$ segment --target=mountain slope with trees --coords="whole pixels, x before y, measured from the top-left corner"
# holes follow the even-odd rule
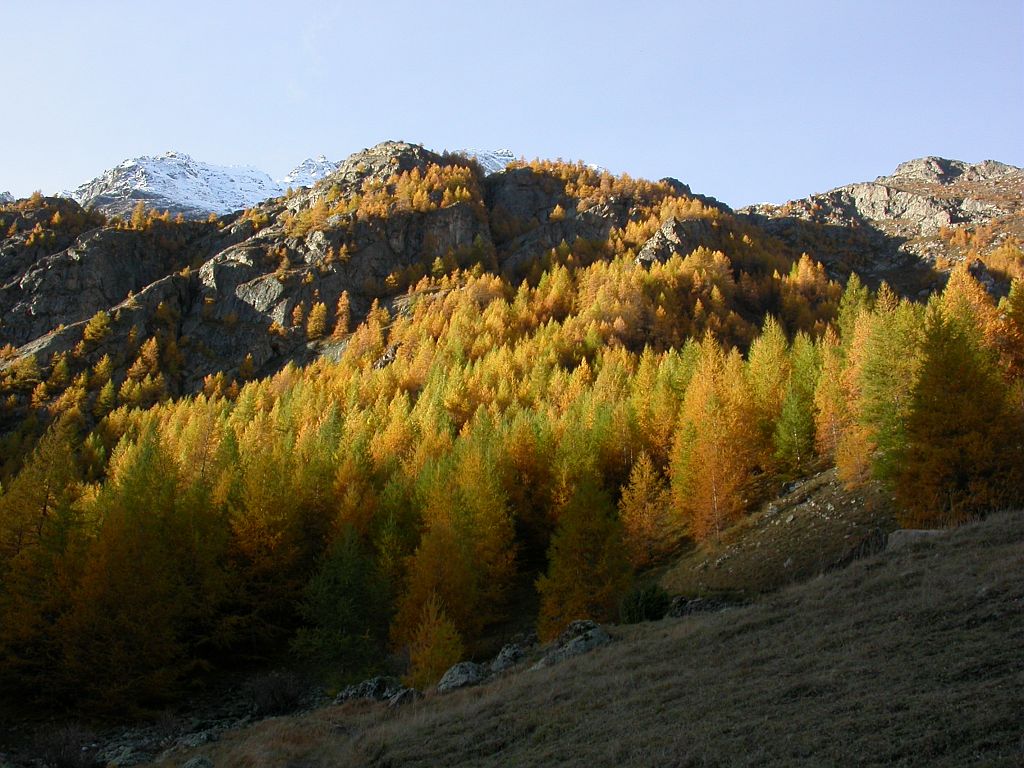
[[[112,713],[166,706],[182,689],[220,670],[267,663],[284,652],[323,666],[335,681],[352,680],[405,657],[408,678],[423,685],[518,615],[529,592],[539,633],[552,638],[573,618],[613,619],[639,573],[716,541],[789,482],[832,465],[846,485],[880,482],[896,497],[898,521],[907,526],[953,525],[1024,501],[1024,260],[1012,240],[984,244],[954,264],[940,291],[910,298],[837,267],[827,246],[809,253],[674,180],[647,182],[567,163],[524,162],[487,177],[471,159],[389,142],[350,158],[314,187],[214,221],[189,222],[137,207],[126,221],[39,196],[0,208],[3,326],[0,530],[0,683],[14,700]],[[986,258],[1003,266],[991,286],[974,277]]]

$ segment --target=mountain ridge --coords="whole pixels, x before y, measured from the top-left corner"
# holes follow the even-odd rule
[[[598,198],[577,200],[550,171],[521,164],[503,172],[462,172],[476,202],[436,201],[421,212],[393,202],[385,219],[351,210],[371,189],[393,201],[389,178],[414,172],[422,179],[431,166],[456,168],[466,152],[444,156],[414,144],[392,141],[358,152],[339,162],[315,159],[311,186],[255,203],[245,214],[231,212],[210,223],[193,222],[177,227],[157,221],[149,231],[99,229],[76,204],[46,197],[34,213],[27,202],[8,204],[16,221],[5,215],[5,229],[19,232],[1,243],[0,341],[42,358],[73,349],[87,320],[103,310],[122,317],[113,341],[135,328],[143,334],[159,304],[179,306],[182,334],[209,347],[208,364],[186,366],[182,392],[195,391],[210,372],[236,370],[250,353],[258,370],[271,372],[286,361],[307,362],[325,352],[295,333],[267,337],[267,327],[287,328],[297,304],[334,303],[348,291],[354,321],[364,316],[389,279],[427,269],[434,256],[473,253],[503,274],[526,274],[546,254],[575,242],[598,243],[641,222],[641,198],[600,192],[616,178],[583,165],[551,166],[589,179]],[[997,249],[1024,235],[1024,171],[992,161],[975,165],[923,157],[900,165],[899,172],[875,182],[857,183],[782,206],[756,206],[736,211],[669,178],[652,185],[650,194],[691,200],[699,215],[665,218],[634,246],[639,261],[649,265],[703,246],[732,252],[731,237],[767,236],[789,265],[810,252],[836,281],[856,271],[874,285],[885,279],[909,296],[941,288],[950,265],[972,257],[967,228],[989,233],[977,252]],[[1005,263],[993,272],[979,262],[975,275],[996,292],[1005,292],[1008,282]],[[246,332],[247,345],[215,328],[227,320]],[[188,181],[191,158],[173,153],[167,157]],[[152,198],[124,198],[118,209],[124,217],[141,201],[151,208]],[[261,194],[269,188],[269,177],[256,176]],[[58,211],[66,223],[54,228],[49,220]],[[923,213],[916,221],[906,221],[907,211]],[[127,164],[126,168],[143,175],[147,169]]]
[[[194,219],[230,213],[282,195],[289,189],[311,186],[335,172],[345,161],[331,161],[324,155],[306,159],[278,180],[258,169],[246,166],[226,166],[198,160],[185,153],[172,150],[158,155],[129,158],[70,191],[61,194],[77,201],[84,207],[93,207],[109,215],[128,216],[140,201],[150,208]],[[510,149],[495,150],[460,150],[455,152],[477,160],[486,174],[503,170],[515,157]],[[13,202],[13,197],[0,196],[0,202]]]

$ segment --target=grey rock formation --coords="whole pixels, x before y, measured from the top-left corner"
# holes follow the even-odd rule
[[[573,657],[587,653],[596,648],[611,642],[611,637],[601,626],[590,620],[573,621],[562,633],[536,664],[531,669],[540,669],[554,665]]]
[[[488,209],[492,211],[492,227],[499,265],[503,272],[514,275],[522,272],[539,256],[564,243],[572,245],[577,239],[605,240],[612,228],[625,226],[630,214],[629,200],[612,199],[603,204],[578,209],[574,201],[565,194],[564,182],[555,177],[526,168],[517,168],[486,177],[485,194]],[[564,211],[563,217],[552,217],[557,205]]]
[[[941,257],[945,266],[949,250],[938,235],[946,228],[975,228],[1020,216],[1024,209],[1024,170],[991,160],[975,164],[927,156],[900,164],[891,175],[878,177],[874,182],[855,183],[780,206],[764,204],[741,209],[740,213],[761,228],[793,246],[795,252],[805,251],[842,274],[854,269],[864,276],[891,280],[917,271],[926,282],[928,270],[936,269]]]
[[[151,239],[138,232],[104,228],[85,234],[69,248],[61,252],[40,258],[0,286],[0,312],[3,318],[0,341],[20,346],[61,325],[69,325],[89,318],[97,312],[115,306],[184,265],[181,259],[152,248]]]
[[[898,165],[891,175],[877,178],[880,183],[890,183],[899,181],[932,183],[947,185],[961,179],[969,181],[987,181],[1018,173],[1020,168],[992,160],[986,160],[976,164],[970,164],[961,161],[932,156],[928,156],[907,161]]]
[[[488,675],[486,670],[482,665],[472,662],[460,662],[452,667],[443,675],[436,688],[438,693],[444,694],[458,689],[477,685],[485,681]]]
[[[652,263],[666,261],[674,255],[686,256],[699,246],[710,246],[714,238],[711,223],[706,218],[681,220],[673,216],[667,219],[656,234],[645,243],[636,258],[636,263],[648,265]]]
[[[4,204],[14,202],[15,199],[10,192],[3,191],[5,192],[0,192],[0,204]]]
[[[525,652],[522,647],[515,643],[511,643],[504,646],[494,659],[490,662],[490,672],[497,673],[503,672],[516,666],[525,658]]]
[[[213,762],[208,758],[204,756],[197,756],[188,760],[182,764],[182,768],[214,768]]]
[[[387,141],[355,153],[339,163],[334,171],[324,177],[305,193],[289,199],[288,204],[290,209],[296,210],[316,202],[333,193],[347,195],[360,192],[366,183],[383,183],[393,175],[419,168],[423,172],[431,163],[444,164],[444,157],[421,146],[400,141]]]
[[[347,687],[336,696],[335,703],[340,703],[351,700],[388,701],[407,690],[396,677],[378,676]]]

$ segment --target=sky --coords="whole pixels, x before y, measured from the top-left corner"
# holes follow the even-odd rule
[[[0,188],[19,196],[70,189],[130,157],[176,150],[211,163],[258,167],[278,179],[307,157],[323,154],[335,160],[390,138],[437,148],[511,149],[517,156],[580,160],[643,178],[675,177],[734,206],[764,201],[777,203],[885,174],[906,159],[932,154],[974,162],[992,158],[1024,167],[1024,2],[1020,0],[882,0],[791,2],[776,0],[489,2],[437,1],[151,2],[0,0],[0,50],[5,61],[0,119]]]

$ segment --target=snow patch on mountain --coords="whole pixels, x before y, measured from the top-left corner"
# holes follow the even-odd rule
[[[0,192],[0,204],[6,203],[10,203],[14,201],[14,197],[13,197],[10,192]]]
[[[484,172],[488,175],[502,171],[512,162],[517,158],[512,151],[508,149],[488,150],[463,149],[456,152],[464,154],[477,160]]]

